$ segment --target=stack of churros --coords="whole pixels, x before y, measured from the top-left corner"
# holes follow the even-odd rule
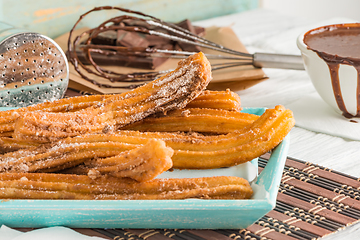
[[[241,112],[240,96],[230,91],[209,91],[205,89],[211,78],[211,70],[209,62],[201,52],[179,62],[175,70],[152,82],[126,93],[115,95],[105,95],[85,96],[69,98],[18,109],[0,112],[0,148],[2,152],[0,156],[0,198],[13,199],[182,199],[191,198],[214,199],[249,199],[253,192],[248,181],[240,177],[228,176],[193,178],[157,178],[158,175],[173,168],[182,169],[210,169],[234,166],[251,160],[271,150],[279,144],[295,124],[292,112],[281,106],[266,110],[264,114],[260,116]]]

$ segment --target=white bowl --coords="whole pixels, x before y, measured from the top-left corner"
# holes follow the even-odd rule
[[[313,29],[300,35],[297,40],[297,47],[301,50],[301,54],[303,59],[305,68],[312,81],[313,84],[319,94],[324,101],[329,105],[337,112],[344,115],[338,105],[334,94],[330,72],[329,68],[326,62],[314,51],[308,48],[308,46],[304,42],[304,36]],[[356,70],[353,66],[345,64],[340,64],[338,72],[339,76],[340,87],[342,96],[347,112],[354,116],[358,115],[357,114],[357,110],[358,106],[357,101],[358,96],[357,91],[357,87],[358,75]]]

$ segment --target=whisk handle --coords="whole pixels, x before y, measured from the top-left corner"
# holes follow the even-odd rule
[[[282,54],[260,53],[255,53],[253,56],[253,64],[255,67],[270,68],[292,69],[297,70],[305,70],[302,58],[300,55],[290,55]]]

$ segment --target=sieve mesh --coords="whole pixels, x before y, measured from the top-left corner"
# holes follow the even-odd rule
[[[25,32],[13,35],[3,40],[0,44],[0,106],[5,107],[24,107],[29,105],[61,98],[66,90],[68,83],[68,64],[65,56],[63,52],[54,41],[44,36],[37,33],[27,33]]]

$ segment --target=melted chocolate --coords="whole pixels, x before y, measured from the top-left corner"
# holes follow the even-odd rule
[[[339,24],[318,28],[307,32],[304,37],[304,41],[308,48],[316,52],[328,65],[330,72],[333,90],[336,101],[339,108],[345,117],[349,118],[354,117],[360,117],[360,24]],[[352,115],[347,109],[344,102],[340,86],[339,73],[339,68],[340,64],[344,64],[352,66],[356,69],[358,75],[357,96],[357,110],[355,115]]]

